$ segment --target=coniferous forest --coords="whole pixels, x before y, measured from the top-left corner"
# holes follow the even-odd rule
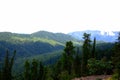
[[[116,42],[112,43],[105,43],[97,44],[97,38],[96,40],[95,36],[93,40],[91,40],[91,34],[85,33],[83,35],[83,44],[80,46],[78,41],[77,45],[75,45],[75,41],[66,41],[65,46],[57,46],[63,50],[61,51],[57,50],[56,52],[60,53],[59,55],[52,60],[47,62],[46,63],[38,58],[25,58],[23,62],[23,66],[22,69],[16,67],[18,67],[22,64],[15,64],[17,54],[17,50],[15,50],[12,52],[11,52],[8,50],[6,50],[5,54],[4,59],[0,61],[0,80],[71,80],[77,77],[77,78],[94,75],[111,75],[110,80],[120,80],[120,33],[118,33],[118,38],[117,36]],[[48,55],[43,55],[42,57],[47,59],[48,58],[44,57]],[[51,47],[53,47],[48,44],[45,44]],[[57,53],[55,53],[51,56],[53,56]],[[44,45],[43,48],[45,48],[47,49]],[[103,80],[101,79],[95,79],[98,80]],[[40,47],[42,48],[41,45]],[[60,44],[59,42],[58,44]],[[49,53],[49,50],[48,51]]]

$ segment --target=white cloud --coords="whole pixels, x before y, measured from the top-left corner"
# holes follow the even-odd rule
[[[1,0],[0,3],[0,31],[7,31],[23,33],[29,33],[41,30],[45,30],[53,32],[63,32],[65,33],[75,31],[84,30],[88,29],[95,30],[111,31],[112,30],[117,31],[115,30],[120,31],[120,15],[119,17],[120,11],[119,12],[120,5],[120,1],[118,0]]]

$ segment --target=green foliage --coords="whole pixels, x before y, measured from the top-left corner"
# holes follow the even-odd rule
[[[68,42],[66,42],[66,47],[64,48],[64,52],[62,58],[62,62],[63,62],[62,66],[63,70],[64,70],[68,71],[69,75],[72,73],[72,69],[73,61],[73,57],[75,53],[75,52],[74,48],[76,47],[74,47],[72,42],[70,41]]]
[[[111,60],[113,55],[113,50],[112,49],[114,45],[113,43],[99,43],[101,44],[97,44],[96,47],[96,59],[100,60],[101,59],[104,57],[106,57],[107,60]]]
[[[65,45],[64,51],[61,58],[60,59],[57,63],[56,65],[55,63],[55,66],[53,70],[54,74],[53,75],[53,79],[56,80],[70,80],[74,74],[74,77],[75,75],[74,71],[75,72],[75,70],[74,70],[75,66],[73,65],[76,65],[76,67],[79,61],[75,63],[76,60],[79,60],[75,58],[78,58],[77,54],[76,56],[75,47],[74,48],[73,43],[70,41],[67,42],[66,43],[66,47]],[[76,68],[78,68],[77,66]]]
[[[25,68],[24,73],[24,80],[30,80],[30,75],[31,77],[30,72],[30,62],[29,64],[28,60],[26,60],[24,68]]]
[[[94,39],[93,46],[91,46],[90,34],[85,33],[83,39],[84,37],[84,42],[82,47],[76,48],[74,44],[73,43],[79,44],[76,41],[76,40],[66,42],[65,49],[64,47],[64,52],[61,51],[62,48],[63,50],[63,45],[68,39],[61,39],[65,37],[67,38],[68,36],[66,35],[62,37],[63,34],[59,34],[58,32],[56,37],[56,34],[46,33],[44,34],[47,34],[43,36],[43,34],[38,32],[36,35],[36,33],[28,35],[15,34],[13,35],[12,33],[8,35],[7,36],[6,34],[7,38],[4,37],[3,41],[2,43],[0,38],[0,51],[2,51],[6,48],[12,50],[17,48],[18,51],[17,58],[15,61],[16,64],[15,64],[14,71],[20,70],[19,71],[18,74],[14,76],[12,74],[8,75],[14,77],[14,80],[69,80],[75,77],[85,76],[87,75],[106,74],[110,72],[111,73],[112,68],[113,68],[111,64],[112,64],[110,60],[112,55],[111,48],[113,45],[114,44],[107,43],[97,44],[96,46],[96,39]],[[6,61],[4,62],[6,66],[9,66],[10,71],[11,73],[12,69],[12,66],[14,61],[14,57],[16,56],[13,56],[10,61],[9,57],[6,57]],[[116,69],[119,70],[119,63],[117,60],[119,59],[114,59],[118,62],[115,63],[118,65]],[[54,64],[49,67],[45,66],[42,65],[45,64]],[[9,38],[10,39],[5,41],[7,42],[4,42],[4,39],[6,39]],[[6,68],[4,69],[2,69],[6,72],[8,69]],[[25,62],[24,69],[23,71],[23,63]],[[3,75],[3,70],[2,73],[0,71],[0,75]],[[0,54],[3,58],[3,54],[1,52]],[[117,72],[117,76],[118,75],[120,71]],[[119,55],[115,56],[113,57],[115,58]],[[69,39],[73,39],[70,37],[69,37]],[[54,65],[55,61],[57,63]],[[43,63],[39,62],[42,61]],[[56,52],[53,51],[57,50],[56,51]],[[7,56],[9,56],[8,53]],[[10,67],[9,64],[10,64],[11,64]],[[61,38],[56,38],[59,37]],[[117,49],[116,47],[115,50]],[[83,52],[82,54],[80,53]],[[2,59],[1,57],[0,60]],[[28,61],[25,60],[30,60]],[[15,72],[13,73],[16,74]],[[0,35],[1,37],[1,33]],[[96,54],[97,52],[97,56]],[[0,66],[1,68],[1,64]]]
[[[73,41],[77,42],[78,41],[69,35],[61,33],[54,33],[43,31],[38,31],[40,32],[36,32],[32,34],[31,35],[31,36],[38,37],[39,37],[52,40],[62,43],[64,43],[64,44],[68,41]]]
[[[6,53],[3,69],[2,72],[2,80],[12,80],[13,76],[12,75],[12,69],[13,65],[16,52],[15,50],[11,59],[9,58],[9,54],[8,49]]]
[[[4,61],[3,60],[4,54],[6,50],[7,49],[11,51],[13,51],[15,49],[17,50],[17,54],[16,56],[17,60],[19,58],[24,58],[37,55],[41,54],[48,53],[55,51],[62,50],[64,48],[65,42],[70,40],[77,44],[78,44],[78,41],[70,36],[65,34],[58,33],[54,33],[43,31],[39,31],[41,32],[37,32],[32,34],[19,34],[7,32],[1,32],[0,35],[1,39],[0,37],[0,60]]]
[[[62,69],[62,64],[63,64],[61,59],[57,61],[56,64],[53,65],[52,72],[53,70],[52,78],[55,80],[59,80],[59,75],[61,72],[63,68]]]
[[[73,63],[73,67],[74,73],[76,77],[80,77],[81,75],[81,58],[79,52],[79,48],[77,48],[77,52],[75,56],[75,58]]]
[[[52,45],[62,45],[66,43],[66,42],[71,40],[72,41],[77,42],[77,40],[70,36],[66,34],[59,33],[55,33],[44,31],[38,31],[40,32],[36,32],[31,34],[19,34],[7,32],[1,32],[0,35],[1,39],[0,37],[0,41],[4,41],[9,42],[16,44],[19,44],[27,42],[37,42],[38,41],[48,43]]]
[[[72,42],[70,41],[68,42],[66,42],[66,48],[65,46],[64,51],[67,55],[67,56],[71,56],[75,53],[74,48],[76,47],[74,47]]]
[[[116,72],[112,75],[112,80],[119,80],[119,75],[118,71],[114,71]]]
[[[31,80],[37,80],[38,76],[38,64],[37,60],[33,59],[31,67]]]
[[[59,76],[59,80],[70,80],[71,78],[69,77],[71,77],[68,72],[69,71],[64,71],[60,73]]]
[[[87,67],[88,65],[89,74],[92,75],[97,75],[95,74],[99,75],[102,74],[106,74],[110,72],[111,71],[113,67],[112,68],[112,63],[110,61],[106,61],[102,59],[103,60],[97,60],[94,58],[92,58],[88,60],[88,64]]]
[[[118,75],[117,76],[117,79],[119,80],[120,78],[120,33],[119,31],[117,42],[115,43],[114,52],[113,59],[113,63],[115,67],[115,71],[116,70],[114,74]]]
[[[38,62],[36,59],[33,59],[31,64],[27,61],[26,60],[25,64],[24,68],[25,66],[24,75],[24,80],[46,80],[46,79],[47,75],[46,77],[47,71],[47,70],[43,65],[41,61],[39,65]],[[31,66],[30,67],[30,65],[31,65]]]
[[[0,69],[0,80],[2,80],[2,71]]]
[[[88,71],[87,73],[88,70],[87,69],[87,62],[88,60],[91,56],[91,45],[90,34],[84,33],[83,38],[84,40],[83,47],[82,60],[81,74],[83,76],[87,75]]]
[[[45,73],[43,64],[42,63],[41,61],[39,65],[39,66],[38,79],[39,80],[44,80]]]
[[[92,53],[91,58],[95,58],[96,56],[96,38],[94,38],[92,49]]]

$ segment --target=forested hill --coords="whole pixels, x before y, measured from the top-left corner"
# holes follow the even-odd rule
[[[7,32],[0,32],[0,41],[5,41],[15,43],[24,42],[28,41],[26,42],[30,41],[28,42],[33,41],[35,42],[36,41],[46,42],[49,43],[53,45],[54,43],[54,45],[57,44],[63,44],[67,42],[67,41],[71,41],[75,42],[78,41],[78,40],[69,35],[61,33],[55,33],[44,31],[40,31],[30,34],[22,34]]]
[[[78,41],[78,40],[69,35],[61,33],[53,33],[45,31],[40,31],[38,32],[32,33],[31,36],[34,37],[38,37],[42,38],[49,39],[62,43],[64,43],[64,45],[67,41],[71,40],[69,41],[76,41],[74,42]]]
[[[8,32],[0,32],[0,57],[1,55],[0,59],[1,58],[5,55],[7,48],[11,53],[14,49],[15,51],[16,49],[17,53],[16,55],[20,57],[26,57],[40,54],[53,52],[58,50],[62,50],[65,44],[65,42],[69,41],[73,41],[75,44],[79,44],[78,43],[77,39],[75,39],[69,35],[68,35],[61,33],[54,33],[43,31],[38,31],[40,32],[36,32],[31,34],[20,34]]]
[[[70,80],[75,77],[78,77],[90,75],[94,75],[111,74],[113,73],[112,60],[112,56],[114,53],[114,49],[118,49],[119,51],[118,47],[116,48],[117,47],[114,48],[115,43],[98,43],[95,37],[93,41],[92,39],[91,41],[90,34],[84,33],[82,37],[83,37],[83,41],[79,41],[69,35],[64,34],[60,33],[52,33],[44,31],[41,31],[30,34],[19,34],[7,32],[1,32],[0,35],[0,77],[3,78],[2,80],[8,80],[8,78],[6,79],[6,73],[8,74],[7,77],[12,74],[12,75],[9,80],[12,80],[13,75],[14,76],[14,80],[36,80],[41,79],[43,77],[47,78],[42,80]],[[44,67],[43,64],[46,65],[44,64],[48,65]],[[11,65],[12,66],[13,66],[13,70],[12,69]],[[14,65],[13,65],[13,61],[14,61]],[[41,76],[41,74],[45,74]],[[30,78],[32,79],[28,79],[28,77]]]

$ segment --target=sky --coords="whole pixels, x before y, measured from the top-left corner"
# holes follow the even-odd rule
[[[53,32],[58,32],[67,33],[75,31],[89,30],[93,30],[112,31],[120,31],[120,0],[0,0],[0,32],[6,31],[18,33],[31,33],[42,30]]]

